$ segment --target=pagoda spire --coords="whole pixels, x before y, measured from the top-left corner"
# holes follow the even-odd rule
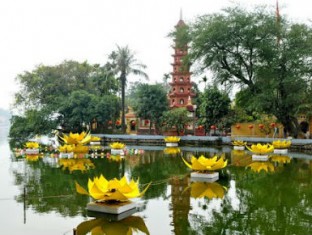
[[[183,20],[183,15],[182,8],[180,8],[180,20],[184,21]]]

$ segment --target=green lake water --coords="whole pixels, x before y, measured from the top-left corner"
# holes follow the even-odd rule
[[[151,234],[155,235],[186,234],[262,234],[312,234],[312,155],[307,154],[290,152],[287,156],[281,157],[277,156],[252,168],[248,166],[253,163],[251,155],[248,151],[239,152],[233,151],[230,147],[216,148],[180,148],[180,153],[168,154],[163,146],[156,147],[128,146],[129,149],[145,149],[136,154],[129,154],[123,159],[104,158],[80,159],[76,160],[60,159],[47,154],[37,160],[16,157],[9,148],[6,138],[2,135],[0,142],[1,153],[0,158],[0,219],[1,223],[0,234],[19,235],[42,235],[73,234],[78,227],[77,234],[126,234],[130,229],[135,234]],[[85,187],[88,179],[102,174],[108,179],[119,178],[124,175],[128,178],[139,179],[142,187],[152,181],[152,184],[144,196],[137,200],[140,209],[125,219],[117,221],[112,217],[97,215],[87,212],[85,208],[90,199],[86,196],[77,194],[75,188],[75,180]],[[220,172],[219,179],[214,183],[193,182],[190,177],[190,171],[183,162],[181,156],[189,160],[191,156],[213,156],[224,154],[228,160],[228,166]],[[264,168],[259,172],[255,172],[259,167]]]

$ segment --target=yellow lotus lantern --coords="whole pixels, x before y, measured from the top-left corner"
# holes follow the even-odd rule
[[[64,141],[64,143],[71,145],[75,145],[79,144],[81,145],[88,144],[91,140],[91,134],[86,132],[81,132],[80,134],[76,133],[74,133],[70,132],[69,135],[64,134],[63,136],[60,136],[60,139]]]
[[[116,155],[124,155],[124,148],[127,146],[123,143],[118,142],[114,142],[110,144],[111,150],[111,154]]]
[[[272,152],[273,152],[274,148],[273,145],[269,144],[263,144],[257,143],[259,144],[252,144],[250,148],[247,146],[246,146],[248,150],[252,152],[253,153],[252,158],[252,160],[261,161],[267,161],[268,159],[268,154]]]
[[[247,142],[245,142],[241,140],[234,140],[232,143],[234,147],[234,150],[244,150],[246,145],[247,145]]]
[[[190,186],[191,188],[191,197],[196,198],[201,198],[205,197],[209,199],[217,198],[221,198],[221,200],[224,196],[226,188],[216,182],[192,182]]]
[[[83,188],[76,182],[76,189],[78,193],[88,195],[95,199],[99,202],[108,201],[127,201],[131,198],[141,197],[145,193],[149,186],[150,185],[146,186],[144,190],[141,193],[138,186],[139,182],[132,180],[129,183],[125,176],[119,180],[115,178],[111,180],[107,180],[102,174],[100,177],[94,177],[94,180],[89,179],[88,184],[88,192]]]
[[[96,136],[91,136],[90,146],[91,145],[93,147],[97,147],[101,145],[101,138]]]
[[[26,151],[25,151],[27,155],[34,154],[36,155],[39,154],[39,143],[35,142],[26,142],[25,147],[26,147]]]
[[[25,148],[34,149],[38,149],[39,147],[39,143],[35,142],[26,142],[25,146],[27,147]]]
[[[101,140],[101,138],[96,136],[91,136],[91,142],[96,142]]]
[[[178,145],[179,140],[180,142],[180,137],[174,136],[168,136],[164,138],[165,143],[166,141],[166,146],[169,147],[177,147]]]
[[[223,156],[219,157],[219,160],[217,155],[211,158],[206,158],[206,157],[202,155],[197,159],[196,157],[192,156],[191,160],[191,164],[190,164],[183,158],[182,158],[185,164],[191,169],[195,171],[200,171],[204,172],[209,171],[214,171],[219,170],[227,166],[227,160],[224,161],[224,160]]]
[[[205,156],[201,155],[198,159],[192,155],[191,160],[191,164],[189,163],[183,158],[182,159],[186,165],[188,167],[194,171],[198,171],[196,172],[192,172],[191,174],[191,178],[196,179],[194,178],[199,178],[216,179],[219,177],[219,173],[215,171],[222,169],[227,166],[227,160],[224,160],[224,156],[218,157],[217,155],[211,158],[206,158]]]
[[[274,147],[274,153],[279,154],[286,154],[288,153],[288,149],[291,145],[291,141],[289,140],[276,140],[272,142],[272,144]]]
[[[139,230],[141,235],[141,233],[149,235],[150,234],[147,227],[146,226],[144,221],[141,217],[132,215],[119,221],[113,221],[107,218],[97,218],[87,221],[85,221],[78,225],[76,229],[76,234],[79,235],[93,234],[100,235],[120,235],[122,234],[127,235],[136,234]]]
[[[118,142],[114,142],[110,144],[110,147],[113,149],[124,149],[125,148],[125,144],[123,143]]]
[[[270,162],[254,162],[250,164],[246,167],[249,168],[253,171],[259,173],[263,170],[263,171],[268,172],[274,172],[275,168],[274,170],[274,165]]]

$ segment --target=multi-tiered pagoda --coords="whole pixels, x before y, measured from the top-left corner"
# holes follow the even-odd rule
[[[175,37],[174,44],[174,53],[173,55],[174,61],[172,64],[173,68],[172,77],[172,82],[170,83],[171,89],[168,95],[169,99],[170,108],[183,107],[190,107],[191,103],[191,98],[195,96],[195,95],[192,91],[191,74],[189,70],[189,66],[183,63],[183,59],[188,53],[188,45],[182,43]],[[185,23],[181,16],[179,21],[175,27],[176,31],[180,30],[184,27],[187,27]]]

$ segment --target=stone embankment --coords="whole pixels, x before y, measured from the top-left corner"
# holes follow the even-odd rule
[[[273,143],[271,142],[278,139],[274,138],[263,138],[243,137],[239,137],[235,138],[226,136],[227,137],[215,136],[181,136],[180,146],[205,146],[220,145],[218,146],[225,145],[231,145],[233,140],[241,140],[245,141],[249,144],[262,143]],[[166,136],[158,135],[124,135],[102,134],[98,134],[97,136],[101,137],[104,143],[117,142],[122,142],[127,144],[136,145],[165,145],[164,138]],[[301,150],[312,150],[312,139],[291,139],[292,142],[291,149]]]

